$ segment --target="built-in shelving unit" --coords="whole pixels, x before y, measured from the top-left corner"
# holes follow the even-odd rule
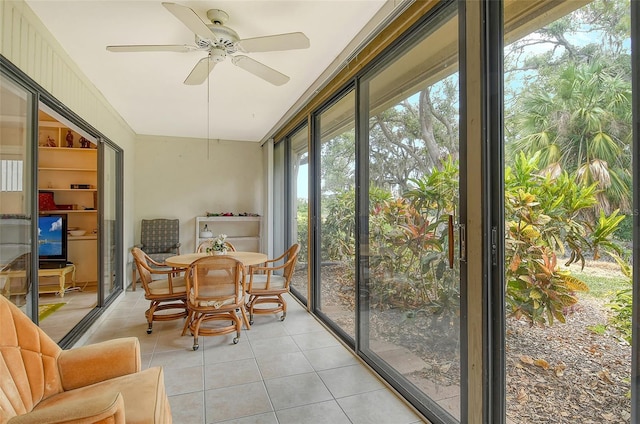
[[[195,235],[196,247],[203,241],[208,239],[200,236],[203,231],[210,231],[214,237],[220,234],[226,234],[228,241],[232,243],[237,250],[261,252],[261,228],[262,218],[259,216],[209,216],[205,217],[196,217]]]
[[[98,208],[97,169],[98,158],[96,145],[83,139],[84,148],[80,143],[82,136],[60,122],[41,120],[39,124],[39,142],[38,175],[39,193],[51,192],[57,209],[40,210],[40,214],[59,213],[67,214],[67,227],[85,230],[86,234],[82,236],[68,236],[68,260],[76,265],[76,283],[97,282],[97,248]]]

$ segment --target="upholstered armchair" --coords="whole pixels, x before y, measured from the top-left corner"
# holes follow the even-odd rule
[[[157,263],[164,263],[165,259],[171,256],[180,254],[179,219],[169,219],[159,218],[157,219],[143,219],[141,222],[141,229],[140,244],[133,246],[139,248],[150,258]],[[136,269],[134,266],[132,272],[132,288],[135,292],[137,282]]]
[[[172,423],[169,401],[166,394],[162,368],[156,367],[141,371],[140,343],[136,337],[116,339],[68,350],[63,350],[11,302],[0,295],[0,424],[43,423]]]

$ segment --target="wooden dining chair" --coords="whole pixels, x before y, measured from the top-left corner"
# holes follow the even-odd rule
[[[183,329],[182,336],[189,329],[194,338],[193,350],[199,349],[199,335],[209,336],[222,335],[236,332],[233,343],[237,344],[240,338],[242,322],[237,313],[245,314],[245,299],[242,285],[244,269],[242,262],[227,255],[215,255],[201,258],[193,262],[187,269],[185,276],[187,294],[188,316]],[[223,325],[230,322],[230,325]]]
[[[246,306],[249,311],[249,324],[253,326],[253,318],[254,314],[268,314],[282,312],[281,321],[286,318],[286,302],[282,295],[289,291],[290,282],[296,265],[298,256],[300,249],[300,245],[296,243],[291,246],[283,255],[274,259],[268,260],[263,264],[249,266],[248,273],[248,282],[246,288],[246,293],[250,296]],[[275,304],[275,306],[268,308],[255,307],[258,305],[265,304]]]
[[[134,247],[131,251],[137,269],[145,292],[145,299],[150,300],[150,308],[144,313],[148,323],[147,334],[152,332],[153,321],[167,321],[182,318],[187,316],[187,306],[186,285],[184,277],[182,273],[187,269],[183,268],[172,268],[168,269],[159,267],[164,265],[156,262],[147,255],[138,247]],[[178,311],[171,313],[160,313],[158,312],[171,309],[177,309]]]

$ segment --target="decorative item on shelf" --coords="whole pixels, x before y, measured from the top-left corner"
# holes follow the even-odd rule
[[[46,147],[56,147],[57,145],[56,141],[50,136],[47,136]]]
[[[201,239],[202,238],[211,238],[213,237],[213,233],[212,232],[208,230],[208,226],[205,224],[203,231],[201,231],[199,235]]]
[[[79,141],[81,146],[81,148],[90,148],[90,141],[84,137],[82,136],[81,136]]]
[[[206,217],[219,217],[217,216],[226,217],[231,217],[235,216],[244,217],[259,217],[260,215],[256,213],[252,213],[246,212],[235,214],[231,212],[206,212]]]
[[[69,129],[66,136],[67,146],[68,148],[72,148],[73,146],[74,137],[70,129]]]
[[[73,189],[90,189],[92,188],[90,184],[70,184],[70,188]]]
[[[68,231],[69,235],[76,237],[80,236],[84,236],[86,233],[86,231],[84,230],[70,230],[72,231]]]
[[[227,250],[226,239],[228,235],[220,234],[214,238],[210,240],[210,246],[206,247],[206,252],[210,255],[222,255],[226,254]]]
[[[38,207],[39,211],[46,211],[57,210],[57,206],[54,200],[54,193],[50,191],[40,191],[38,194]]]

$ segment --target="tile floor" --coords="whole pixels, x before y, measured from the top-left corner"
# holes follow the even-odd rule
[[[233,334],[213,337],[200,337],[200,350],[192,351],[193,337],[180,335],[184,321],[155,322],[152,335],[147,335],[144,313],[148,305],[141,290],[127,293],[90,332],[82,343],[92,343],[123,336],[136,336],[140,339],[143,367],[162,366],[175,424],[221,423],[324,423],[373,423],[388,424],[419,423],[423,420],[390,390],[335,338],[293,299],[288,300],[289,310],[285,321],[280,322],[276,315],[257,315],[251,330],[244,330],[237,345],[232,345]]]

